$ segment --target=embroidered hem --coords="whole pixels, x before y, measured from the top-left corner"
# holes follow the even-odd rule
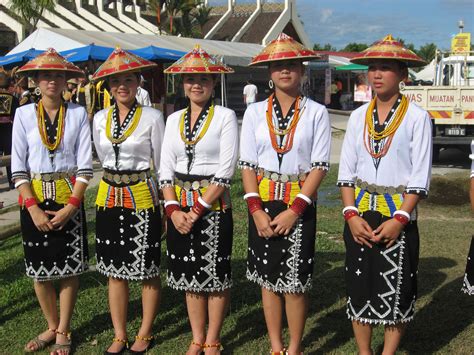
[[[38,282],[45,282],[55,280],[63,279],[77,276],[85,273],[89,271],[89,269],[88,264],[84,265],[84,269],[81,271],[68,274],[57,275],[48,277],[39,277],[39,278],[33,275],[28,274],[27,270],[26,276],[33,279]]]
[[[295,287],[290,287],[278,286],[271,283],[263,279],[264,278],[256,273],[258,272],[251,273],[247,268],[246,275],[248,280],[256,283],[260,286],[266,289],[275,293],[304,293],[310,290],[312,286],[312,282],[311,278],[306,281],[305,285],[301,284]]]
[[[385,325],[395,325],[400,324],[407,323],[413,320],[414,316],[413,315],[409,317],[402,319],[394,321],[392,320],[372,319],[367,318],[363,318],[352,316],[348,313],[347,315],[349,320],[354,321],[361,322],[359,323],[378,325],[380,324]]]
[[[97,266],[96,271],[105,276],[123,280],[138,281],[148,280],[154,278],[159,277],[160,275],[160,271],[159,269],[154,273],[147,275],[137,276],[139,277],[135,276],[122,275],[111,272],[109,272],[102,270],[98,267]]]

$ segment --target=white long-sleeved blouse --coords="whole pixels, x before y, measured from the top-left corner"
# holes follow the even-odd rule
[[[93,128],[93,137],[96,150],[99,158],[104,168],[116,171],[142,171],[150,169],[150,161],[152,160],[155,171],[158,177],[160,163],[161,147],[162,147],[164,128],[164,122],[163,115],[160,111],[150,107],[143,106],[141,116],[138,125],[131,135],[126,140],[119,144],[119,153],[117,159],[113,145],[106,135],[106,128],[107,114],[113,107],[104,109],[96,113],[94,117]],[[112,131],[116,130],[115,120],[112,120]],[[124,128],[126,129],[132,122],[131,120]]]
[[[471,165],[471,172],[470,177],[473,178],[474,178],[474,138],[471,142],[471,150],[470,159],[472,160]]]
[[[214,115],[206,133],[193,147],[185,144],[181,138],[180,127],[180,120],[184,110],[177,111],[170,115],[167,120],[161,158],[160,187],[166,187],[174,184],[175,173],[205,176],[213,176],[211,183],[228,186],[234,173],[238,155],[238,128],[237,119],[234,111],[224,107],[216,105],[214,109]],[[199,129],[195,132],[197,137],[204,127],[204,120],[201,121]]]
[[[31,173],[69,172],[74,173],[78,176],[85,176],[89,177],[93,176],[90,131],[89,121],[85,109],[81,106],[72,103],[68,103],[64,123],[64,136],[59,146],[55,151],[53,160],[50,159],[50,155],[48,149],[43,145],[40,134],[37,121],[36,108],[36,104],[30,104],[20,107],[16,111],[13,128],[12,139],[12,179],[29,179]]]
[[[282,156],[280,165],[277,153],[272,146],[266,115],[268,99],[249,106],[245,112],[243,120],[241,134],[239,167],[255,169],[260,168],[282,174],[295,174],[306,173],[315,168],[325,170],[329,169],[331,137],[331,130],[329,116],[325,107],[305,97],[300,102],[300,118],[295,131],[292,149]],[[274,104],[272,117],[275,126],[279,126],[281,122],[275,117],[281,117],[278,106]],[[280,126],[284,130],[294,117],[288,121],[287,126]]]
[[[427,112],[410,102],[407,112],[401,124],[395,133],[389,149],[385,156],[380,159],[378,168],[374,165],[374,160],[364,146],[364,130],[365,116],[369,104],[363,105],[352,113],[349,119],[341,153],[338,180],[338,186],[355,187],[357,179],[380,186],[392,187],[405,186],[405,192],[418,194],[425,197],[428,193],[431,175],[432,155],[432,135],[431,122]]]

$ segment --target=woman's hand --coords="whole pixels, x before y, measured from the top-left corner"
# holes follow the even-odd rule
[[[190,219],[187,213],[182,211],[174,211],[171,216],[171,220],[177,231],[181,234],[186,234],[190,233],[191,229],[192,229],[193,223]]]
[[[373,238],[373,231],[369,224],[365,220],[359,216],[354,216],[347,221],[354,240],[357,244],[369,246],[367,247],[372,248],[372,244],[370,242]]]
[[[267,238],[275,235],[274,231],[270,224],[271,220],[270,216],[265,212],[262,210],[258,210],[253,213],[252,216],[254,220],[258,234],[261,237]]]
[[[53,217],[50,221],[53,226],[55,230],[60,230],[65,226],[72,216],[76,213],[78,209],[74,206],[71,204],[67,204],[61,209],[57,211],[52,211],[46,210],[45,213],[50,216],[54,216]]]
[[[28,211],[37,229],[43,232],[47,232],[55,229],[49,218],[47,214],[40,208],[36,205],[35,205],[28,208]]]
[[[290,209],[288,209],[278,214],[271,222],[270,226],[274,228],[274,233],[281,235],[288,235],[298,219],[298,215]]]
[[[192,209],[187,213],[188,219],[193,225],[200,217],[192,210]]]
[[[395,219],[391,219],[386,221],[381,224],[373,233],[374,237],[372,239],[373,242],[378,243],[386,243],[387,248],[391,247],[396,241],[400,235],[404,228],[404,225]]]

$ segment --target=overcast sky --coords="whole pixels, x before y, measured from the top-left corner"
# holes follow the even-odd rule
[[[304,25],[306,32],[314,43],[324,44],[329,43],[339,49],[351,42],[371,43],[390,33],[397,37],[401,37],[408,43],[412,43],[417,47],[432,42],[443,49],[449,48],[452,36],[458,32],[458,20],[463,19],[465,26],[464,31],[472,33],[472,42],[474,42],[474,0],[313,0],[296,0],[297,10]],[[227,4],[227,0],[210,0],[210,5]],[[256,2],[251,0],[236,0],[238,4]],[[267,2],[283,2],[283,0],[267,0]]]

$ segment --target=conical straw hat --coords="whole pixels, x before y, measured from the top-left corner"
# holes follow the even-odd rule
[[[55,49],[49,48],[47,50],[28,62],[15,72],[17,74],[22,75],[28,75],[32,72],[43,71],[50,71],[54,70],[59,71],[65,71],[68,78],[79,77],[84,76],[84,72],[78,67],[65,59],[64,57],[57,53]]]
[[[109,76],[121,73],[135,71],[141,71],[158,65],[156,63],[149,61],[134,54],[117,47],[110,55],[106,60],[97,70],[93,75],[91,79],[95,81],[103,79]]]
[[[380,59],[388,59],[397,60],[405,63],[409,67],[426,66],[426,62],[413,52],[405,47],[399,42],[394,39],[390,33],[381,40],[376,42],[371,46],[350,60],[353,63],[366,65],[375,60]]]
[[[303,45],[284,33],[281,33],[278,38],[269,43],[259,54],[254,57],[249,65],[255,65],[274,61],[285,60],[291,60],[295,59],[306,60],[317,59],[321,57],[314,51],[304,47]]]
[[[198,45],[196,45],[193,50],[187,53],[164,71],[167,74],[187,74],[194,73],[215,74],[232,73],[235,71],[228,66],[214,58]]]

